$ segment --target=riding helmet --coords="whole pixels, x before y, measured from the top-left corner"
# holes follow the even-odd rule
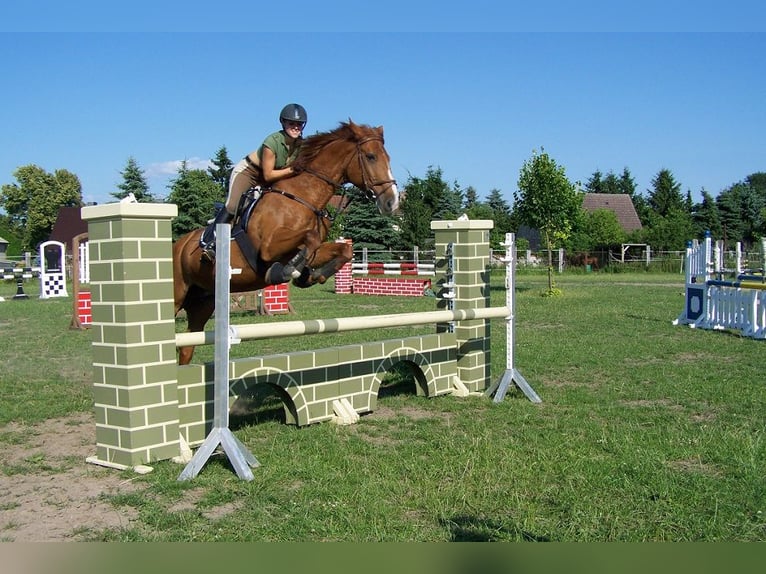
[[[303,106],[293,103],[292,103],[285,106],[280,113],[280,120],[295,121],[305,123],[307,122],[307,113]]]

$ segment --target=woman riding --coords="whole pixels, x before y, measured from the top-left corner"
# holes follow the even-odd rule
[[[282,179],[296,175],[296,171],[291,165],[299,153],[303,139],[302,135],[307,121],[307,114],[305,108],[299,104],[291,103],[283,108],[279,117],[282,129],[269,135],[258,149],[248,154],[234,166],[230,176],[228,195],[224,207],[217,213],[213,223],[206,228],[200,240],[204,257],[211,261],[215,259],[215,226],[219,223],[229,223],[234,219],[243,193],[252,188],[258,189],[262,185],[269,185]],[[256,200],[261,191],[257,191]]]

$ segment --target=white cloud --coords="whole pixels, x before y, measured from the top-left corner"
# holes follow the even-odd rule
[[[184,160],[170,160],[172,161],[161,162],[149,164],[145,170],[146,177],[153,178],[164,178],[168,176],[173,176],[177,174]],[[187,169],[198,169],[207,170],[212,164],[208,159],[204,159],[197,157],[193,157],[186,160]]]

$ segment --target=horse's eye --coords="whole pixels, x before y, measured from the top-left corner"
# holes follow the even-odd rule
[[[366,153],[366,159],[371,162],[375,161],[376,159],[376,155],[373,153]]]

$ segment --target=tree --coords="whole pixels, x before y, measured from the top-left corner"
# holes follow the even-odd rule
[[[122,183],[116,185],[120,191],[111,193],[112,196],[120,200],[126,197],[131,193],[134,195],[136,200],[140,203],[150,203],[156,200],[149,191],[149,186],[144,176],[144,172],[139,166],[134,157],[130,156],[127,161],[125,168],[120,173],[123,179]]]
[[[676,251],[683,251],[689,238],[693,236],[694,230],[691,216],[687,213],[677,209],[671,211],[665,216],[655,214],[652,218],[651,224],[646,230],[644,236],[645,241],[651,245],[655,250]]]
[[[602,193],[615,194],[624,193],[628,194],[633,198],[635,191],[635,183],[629,170],[626,166],[619,178],[610,170],[605,177],[599,169],[594,172],[584,186],[584,191],[588,193]]]
[[[589,251],[597,249],[607,249],[618,246],[626,241],[626,235],[613,211],[606,209],[598,209],[591,211],[581,210],[581,214],[577,219],[566,247],[572,251]]]
[[[600,170],[596,170],[591,176],[585,184],[584,189],[587,193],[603,193],[603,188],[602,179],[603,175]]]
[[[66,170],[60,169],[51,174],[36,165],[31,164],[19,168],[13,173],[18,183],[3,185],[0,192],[0,204],[5,210],[8,217],[7,221],[20,238],[23,250],[36,250],[39,244],[47,239],[57,218],[60,207],[82,207],[81,184],[77,176]]]
[[[723,228],[718,208],[714,199],[708,191],[702,189],[702,202],[693,208],[692,217],[694,236],[699,239],[704,238],[706,231],[710,231],[712,237],[717,238],[722,237]]]
[[[208,172],[213,181],[220,187],[221,193],[221,201],[224,201],[228,193],[230,176],[233,168],[233,164],[228,155],[226,147],[222,146],[216,153],[215,159],[211,160],[212,166],[208,167]]]
[[[397,246],[398,238],[393,226],[394,220],[390,217],[381,215],[374,201],[370,201],[362,191],[355,187],[347,189],[346,196],[352,201],[342,215],[341,230],[341,235],[352,240],[355,248],[366,248],[376,250],[388,249]]]
[[[727,231],[732,230],[728,237],[729,241],[741,241],[749,245],[757,242],[766,230],[766,174],[756,173],[733,185],[719,195],[722,218]],[[736,229],[736,237],[732,234]]]
[[[481,219],[494,220],[495,214],[492,208],[484,202],[477,202],[465,212],[469,219],[475,220]],[[490,239],[492,239],[492,234],[490,234]]]
[[[554,294],[552,275],[552,250],[555,244],[566,239],[569,235],[581,209],[583,196],[567,178],[563,167],[559,167],[556,163],[543,149],[539,153],[535,151],[530,159],[525,161],[521,169],[518,184],[518,191],[514,193],[515,210],[521,222],[540,231],[548,252],[548,294]]]
[[[425,178],[420,178],[410,175],[404,188],[403,197],[401,201],[401,230],[400,239],[402,248],[408,249],[414,246],[429,248],[434,244],[430,227],[431,220],[439,218],[444,215],[449,215],[450,207],[455,205],[455,199],[460,196],[443,180],[441,169],[429,166]],[[452,213],[452,218],[457,216]]]
[[[649,192],[648,201],[650,208],[658,215],[664,217],[674,211],[684,211],[684,201],[680,190],[682,186],[674,180],[673,173],[666,169],[661,169],[651,182],[653,187]]]
[[[610,170],[602,182],[602,193],[615,194],[622,193],[620,181],[615,174],[611,171]]]
[[[512,231],[513,227],[511,215],[512,211],[510,206],[503,196],[501,191],[493,188],[487,198],[486,204],[490,209],[492,214],[491,218],[496,223],[490,233],[490,245],[492,249],[501,249],[505,241],[505,234]]]
[[[629,195],[635,204],[636,190],[636,186],[635,181],[627,167],[624,168],[619,180],[619,185],[620,193],[625,193]]]
[[[744,239],[746,226],[742,216],[741,210],[743,185],[735,184],[729,188],[721,192],[716,199],[716,203],[720,216],[722,231],[722,239],[728,244],[733,244]]]
[[[18,228],[14,228],[11,224],[9,218],[5,215],[0,214],[0,236],[8,242],[6,255],[11,256],[17,256],[21,255],[23,251],[21,246],[20,231]]]
[[[584,221],[585,228],[590,239],[590,245],[589,249],[607,249],[624,243],[626,239],[626,235],[613,211],[606,209],[597,209],[590,212],[585,212]]]
[[[442,220],[446,220],[457,219],[463,212],[463,194],[457,181],[451,188],[447,185],[436,199],[434,208],[433,219]]]
[[[176,204],[178,208],[178,215],[172,222],[174,240],[190,231],[207,225],[207,221],[214,215],[215,209],[214,203],[219,199],[220,187],[211,178],[206,171],[198,169],[189,170],[184,160],[179,168],[178,175],[168,186],[171,191],[166,202]]]
[[[464,201],[463,206],[466,212],[470,211],[471,209],[479,203],[479,200],[477,190],[472,186],[468,186],[464,194]]]

